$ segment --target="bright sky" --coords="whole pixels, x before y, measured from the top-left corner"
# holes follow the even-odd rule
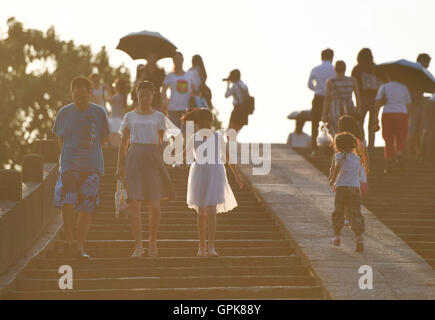
[[[242,130],[239,136],[240,142],[285,142],[288,134],[294,127],[294,123],[286,118],[291,111],[310,108],[313,93],[306,86],[310,69],[320,63],[320,51],[329,46],[335,53],[334,59],[346,61],[348,75],[355,64],[358,51],[363,47],[370,47],[377,63],[404,58],[414,61],[420,52],[426,52],[435,57],[435,43],[432,39],[433,17],[435,10],[435,0],[367,0],[363,1],[349,0],[262,1],[228,0],[211,1],[207,0],[175,0],[145,1],[141,0],[101,1],[78,0],[72,1],[47,0],[29,1],[15,0],[4,3],[0,12],[0,27],[4,31],[7,18],[13,16],[27,28],[37,28],[45,31],[50,25],[54,25],[61,38],[66,40],[73,39],[77,44],[91,44],[95,51],[103,45],[107,46],[112,65],[124,62],[134,75],[135,66],[142,60],[132,61],[128,55],[116,49],[119,38],[130,32],[145,30],[158,31],[173,42],[184,55],[186,71],[191,65],[191,55],[198,54],[202,55],[209,77],[207,83],[212,90],[214,104],[219,111],[219,116],[226,127],[233,106],[230,99],[224,99],[225,85],[221,80],[231,69],[240,68],[243,79],[256,99],[256,111],[249,119],[249,125]],[[161,64],[168,72],[172,67],[172,61],[165,59]],[[377,134],[376,144],[382,144],[382,138]],[[305,131],[310,133],[310,127],[307,123]],[[434,71],[434,62],[429,70]]]

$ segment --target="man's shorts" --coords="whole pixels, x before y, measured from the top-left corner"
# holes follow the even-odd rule
[[[59,178],[56,184],[54,202],[56,208],[61,208],[66,204],[73,204],[74,208],[77,212],[84,212],[95,213],[99,202],[99,187],[100,175],[94,172],[80,172],[68,170],[63,173]]]

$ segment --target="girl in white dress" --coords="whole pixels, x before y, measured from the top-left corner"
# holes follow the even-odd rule
[[[197,256],[219,256],[215,249],[216,219],[216,214],[230,211],[238,205],[228,182],[224,164],[226,159],[229,164],[228,156],[224,156],[226,147],[224,138],[219,132],[211,130],[213,116],[210,110],[203,108],[193,110],[182,118],[183,122],[192,121],[197,125],[199,129],[190,139],[186,145],[186,150],[193,150],[195,160],[190,167],[187,192],[187,201],[188,207],[196,210],[198,214],[199,248]],[[233,165],[228,164],[233,173],[241,190],[243,187],[243,183]],[[206,243],[207,222],[208,224],[208,251]]]

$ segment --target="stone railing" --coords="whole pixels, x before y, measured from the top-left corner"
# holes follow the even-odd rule
[[[54,189],[58,173],[58,146],[56,140],[39,140],[34,143],[33,149],[34,153],[26,155],[22,164],[22,171],[0,170],[0,274],[13,264],[38,237],[57,212],[53,205]]]

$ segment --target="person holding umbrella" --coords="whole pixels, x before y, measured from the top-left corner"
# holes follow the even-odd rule
[[[159,32],[143,30],[144,31],[130,33],[120,39],[116,48],[123,51],[129,55],[133,60],[138,59],[147,59],[147,66],[141,64],[137,66],[136,74],[135,89],[138,82],[146,80],[150,81],[154,84],[156,92],[152,105],[155,109],[162,111],[161,106],[160,88],[165,77],[163,69],[157,67],[156,62],[163,58],[172,57],[175,53],[177,47],[161,34]],[[134,106],[137,107],[137,99],[133,88],[132,97]]]
[[[184,71],[183,68],[184,58],[181,52],[176,52],[173,57],[174,70],[166,76],[163,83],[162,98],[162,110],[177,127],[182,128],[184,127],[180,119],[186,112],[188,108],[193,86],[192,74]],[[171,93],[170,99],[168,99],[167,94],[169,88]]]
[[[411,99],[409,89],[418,91],[431,93],[435,92],[435,79],[431,73],[420,63],[412,62],[402,58],[401,60],[381,64],[377,66],[379,72],[386,74],[389,82],[379,88],[376,101],[377,113],[382,105],[385,105],[382,117],[382,130],[384,139],[386,143],[384,154],[387,160],[387,165],[385,171],[388,175],[392,170],[395,163],[399,170],[403,172],[403,158],[408,132],[408,111],[410,108]]]
[[[391,174],[395,165],[401,171],[403,171],[403,159],[408,131],[408,106],[411,102],[410,94],[407,86],[397,81],[398,76],[397,71],[391,70],[387,74],[388,83],[381,85],[377,93],[376,100],[376,121],[379,122],[378,117],[380,108],[384,105],[382,116],[382,135],[385,141],[384,156],[386,160],[385,174]]]
[[[154,96],[152,103],[152,107],[158,111],[162,112],[162,107],[161,96],[160,92],[166,75],[164,69],[157,66],[158,56],[154,53],[150,53],[147,58],[147,63],[141,71],[141,81],[149,81],[153,83],[155,90],[156,94]]]

